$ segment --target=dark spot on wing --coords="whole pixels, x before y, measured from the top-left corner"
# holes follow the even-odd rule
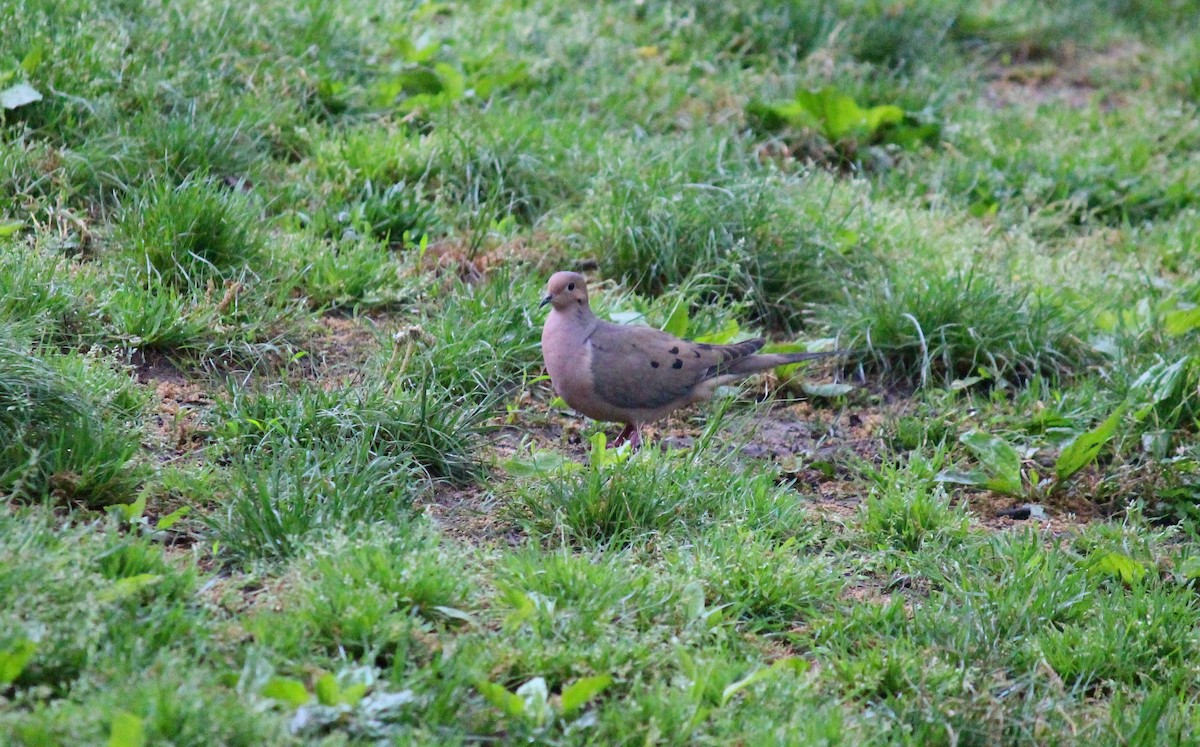
[[[651,361],[650,365],[651,365],[652,368],[657,368],[661,365],[656,361]]]
[[[713,347],[713,345],[706,343],[701,343],[698,345],[700,349],[707,350],[711,350]]]
[[[696,358],[700,358],[701,356],[700,352],[697,350],[693,350],[694,357]]]
[[[677,346],[673,346],[668,352],[672,355],[677,355],[679,352],[679,347]]]
[[[683,365],[683,361],[677,358],[672,365],[672,368],[677,369],[681,369]]]

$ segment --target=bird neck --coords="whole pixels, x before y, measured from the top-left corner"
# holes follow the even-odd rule
[[[554,328],[574,330],[574,334],[581,334],[585,337],[600,322],[586,303],[566,309],[555,309],[547,320]]]

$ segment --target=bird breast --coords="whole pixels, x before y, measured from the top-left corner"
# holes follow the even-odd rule
[[[549,315],[543,329],[542,348],[546,368],[556,392],[575,408],[580,393],[592,390],[591,362],[591,350],[587,340],[590,331],[587,324],[566,314],[555,310]]]

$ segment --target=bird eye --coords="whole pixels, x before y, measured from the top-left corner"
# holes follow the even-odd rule
[[[575,288],[575,284],[573,283],[569,283],[567,287],[568,292],[569,291],[573,291]]]

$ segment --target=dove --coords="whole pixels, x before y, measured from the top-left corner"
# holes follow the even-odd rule
[[[778,366],[839,354],[835,352],[813,353],[757,354],[766,341],[758,339],[723,345],[693,342],[650,327],[617,324],[599,319],[590,308],[586,279],[575,272],[558,272],[551,276],[541,306],[552,306],[543,328],[541,343],[545,365],[555,391],[574,410],[596,420],[622,423],[626,426],[613,445],[619,445],[628,440],[634,450],[641,446],[640,426],[663,418],[679,408],[711,398],[716,388]]]

